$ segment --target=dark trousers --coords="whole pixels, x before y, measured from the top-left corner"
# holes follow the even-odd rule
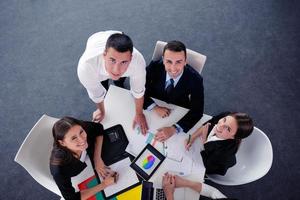
[[[121,77],[120,79],[113,81],[114,84],[119,87],[124,88],[124,84],[126,77]],[[101,82],[101,83],[106,90],[108,90],[109,86],[109,80],[111,79],[107,79],[107,80]]]

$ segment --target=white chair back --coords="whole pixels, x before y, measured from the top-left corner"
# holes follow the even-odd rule
[[[52,148],[53,143],[52,128],[54,124],[58,119],[56,118],[50,117],[46,115],[43,115],[31,130],[23,142],[17,153],[15,157],[15,161],[25,168],[30,175],[40,184],[49,190],[61,196],[62,196],[57,186],[50,173],[49,164],[49,160]]]
[[[236,165],[228,169],[227,173],[223,176],[219,175],[208,175],[209,180],[219,184],[226,185],[239,185],[249,183],[259,179],[266,175],[270,169],[272,165],[273,157],[273,152],[271,143],[268,137],[264,133],[264,132],[259,129],[255,127],[253,133],[248,137],[243,140],[236,155],[237,161]]]
[[[191,66],[197,71],[201,74],[203,68],[207,57],[204,55],[189,49],[187,49],[187,63]],[[157,41],[152,58],[153,61],[156,61],[162,58],[164,46],[168,43],[161,41]]]

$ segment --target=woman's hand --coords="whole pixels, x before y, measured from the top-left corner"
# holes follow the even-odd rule
[[[106,187],[111,185],[117,182],[119,177],[119,174],[117,172],[113,172],[115,173],[111,174],[104,179],[103,182],[104,186]]]
[[[201,138],[202,143],[205,143],[207,139],[208,131],[209,128],[211,124],[209,123],[205,124],[207,125],[202,126],[202,133],[200,138]]]
[[[184,144],[186,150],[189,151],[191,147],[197,138],[201,136],[203,127],[201,127],[198,129],[192,134],[190,139],[185,139]]]
[[[95,163],[95,168],[99,175],[104,179],[110,174],[112,170],[110,170],[110,168],[106,166],[101,158],[99,159],[98,159],[94,161]]]
[[[192,145],[198,136],[197,136],[194,134],[192,135],[190,141],[189,139],[185,139],[184,143],[185,147],[186,150],[189,151]]]
[[[201,139],[202,143],[204,143],[206,141],[208,132],[208,129],[211,124],[209,123],[208,123],[203,126],[201,126],[198,130],[193,133],[191,137],[190,141],[189,143],[187,138],[184,142],[185,148],[185,149],[189,151],[189,149],[190,149],[192,145],[198,137]]]
[[[181,177],[177,175],[173,176],[175,177],[175,186],[176,188],[181,187],[187,187],[188,185],[188,180]]]
[[[163,177],[162,182],[163,189],[165,193],[167,199],[170,200],[168,199],[172,200],[174,198],[173,194],[174,196],[175,186],[175,177],[173,175],[166,173],[165,173]]]

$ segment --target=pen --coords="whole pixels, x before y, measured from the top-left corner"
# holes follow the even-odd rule
[[[118,176],[117,172],[113,172],[115,173],[111,176],[114,178],[114,183],[118,182],[117,181],[117,176]]]
[[[166,150],[165,142],[161,142],[163,143],[163,155],[165,155],[166,156],[165,148]]]
[[[191,136],[190,133],[188,139],[187,144],[189,144],[191,140]]]

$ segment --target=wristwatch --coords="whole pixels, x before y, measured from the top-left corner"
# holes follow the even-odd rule
[[[171,125],[176,129],[176,133],[179,133],[180,132],[180,128],[175,124]]]

